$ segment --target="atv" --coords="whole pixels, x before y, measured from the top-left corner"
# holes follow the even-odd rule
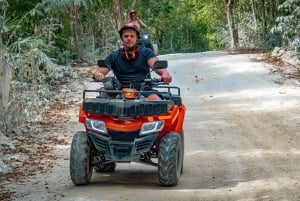
[[[85,125],[85,131],[78,131],[74,136],[72,140],[70,155],[70,173],[73,184],[78,185],[85,185],[90,183],[93,171],[101,173],[113,172],[116,168],[117,163],[126,163],[135,162],[154,166],[158,168],[158,182],[163,186],[173,186],[177,185],[179,178],[183,171],[184,149],[184,136],[183,127],[185,112],[185,106],[182,102],[180,94],[180,88],[176,86],[172,86],[162,83],[156,78],[151,78],[151,71],[142,84],[140,90],[129,88],[121,89],[118,80],[114,77],[108,77],[103,82],[103,87],[97,90],[83,90],[83,101],[80,105],[79,118],[79,122]],[[163,100],[145,100],[145,93],[157,93]],[[167,61],[157,61],[153,66],[152,71],[158,69],[167,68]]]
[[[150,38],[150,34],[147,32],[140,32],[140,36],[138,41],[138,45],[146,47],[152,49],[153,52],[157,55],[158,55],[158,48],[157,44],[152,44]]]

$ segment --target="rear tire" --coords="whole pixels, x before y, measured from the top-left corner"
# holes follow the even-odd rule
[[[76,185],[84,185],[89,184],[91,179],[92,173],[91,158],[92,160],[91,153],[91,144],[89,139],[87,133],[83,132],[78,132],[74,135],[71,146],[70,161],[70,174],[72,182]]]
[[[160,142],[159,148],[158,159],[158,179],[160,184],[164,186],[172,186],[177,185],[180,176],[182,172],[183,162],[183,148],[181,135],[175,132],[170,132],[163,137]]]

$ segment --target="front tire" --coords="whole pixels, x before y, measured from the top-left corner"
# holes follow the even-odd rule
[[[181,135],[175,132],[170,132],[163,137],[160,142],[159,148],[158,159],[158,179],[160,184],[164,186],[172,186],[177,185],[180,176],[182,172],[183,164],[183,147],[182,142]]]
[[[182,158],[182,162],[181,175],[183,173],[184,165],[184,131],[182,131],[181,135],[182,149],[182,154],[183,152]]]
[[[90,183],[91,178],[92,174],[91,158],[91,144],[89,139],[87,133],[83,132],[78,132],[74,135],[71,146],[70,161],[70,174],[72,182],[76,185],[85,185]]]

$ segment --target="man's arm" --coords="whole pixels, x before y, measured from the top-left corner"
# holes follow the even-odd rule
[[[139,23],[143,28],[147,28],[147,26],[141,19],[137,18],[137,20]]]
[[[161,80],[165,83],[169,84],[172,80],[172,76],[170,74],[167,70],[168,69],[158,69],[154,71],[157,73],[160,77],[161,75]],[[152,68],[154,65],[155,61],[158,61],[158,58],[156,57],[154,57],[148,60],[148,65]]]

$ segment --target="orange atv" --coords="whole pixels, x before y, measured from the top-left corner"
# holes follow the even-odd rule
[[[180,176],[183,170],[184,148],[184,136],[183,127],[185,112],[185,107],[180,96],[180,88],[175,86],[169,86],[158,81],[158,79],[151,78],[149,73],[148,78],[142,83],[140,91],[132,89],[120,89],[117,80],[112,77],[100,90],[84,90],[83,95],[83,101],[80,107],[79,118],[79,122],[84,124],[86,131],[80,131],[75,134],[72,141],[70,157],[70,173],[72,181],[75,185],[85,185],[90,183],[93,169],[97,172],[114,172],[117,162],[137,162],[158,167],[158,180],[161,185],[166,186],[172,186],[177,185]],[[155,93],[162,97],[162,100],[149,101],[144,99],[144,93]],[[152,70],[167,68],[167,61],[157,61]],[[87,98],[90,93],[96,93],[95,98]]]

